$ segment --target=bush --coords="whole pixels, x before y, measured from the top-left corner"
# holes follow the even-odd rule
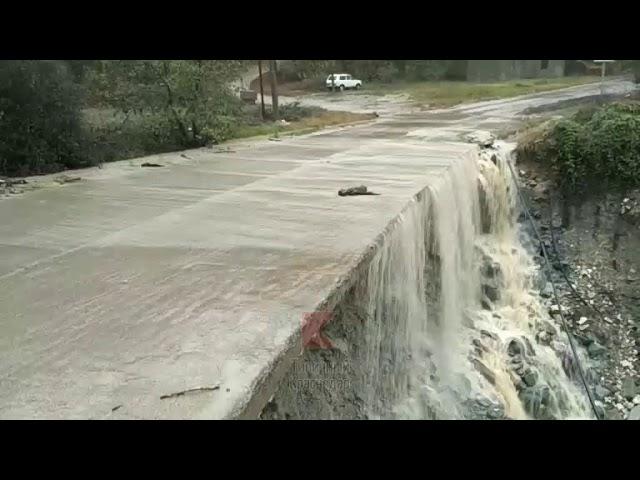
[[[88,165],[88,161],[82,153],[85,141],[80,124],[80,92],[64,61],[48,61],[20,60],[20,61],[0,61],[0,175],[26,175],[32,173],[48,173],[67,168],[75,168]]]
[[[296,121],[318,114],[324,110],[318,107],[304,107],[299,104],[299,102],[294,102],[292,103],[283,105],[279,107],[279,117],[284,120],[288,122],[292,122]]]
[[[606,183],[627,186],[637,186],[640,182],[640,108],[636,105],[624,105],[614,104],[586,114],[580,113],[571,118],[558,122],[543,143],[543,148],[540,152],[543,160],[550,161],[558,173],[562,184],[572,190],[591,185]]]
[[[181,141],[171,123],[165,115],[150,113],[143,114],[132,114],[126,117],[119,115],[113,115],[111,119],[87,120],[87,127],[88,137],[86,153],[95,163],[102,163],[147,155],[153,153],[159,153],[177,150],[181,148]]]

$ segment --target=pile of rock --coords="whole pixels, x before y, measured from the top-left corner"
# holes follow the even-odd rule
[[[28,183],[25,179],[13,179],[2,177],[0,177],[0,195],[8,196],[20,194],[24,192],[24,187],[20,186],[25,185]]]

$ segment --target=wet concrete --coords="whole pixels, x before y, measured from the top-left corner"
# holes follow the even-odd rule
[[[485,120],[515,122],[521,109],[576,96],[593,94],[590,86],[517,99],[477,104],[448,111],[399,113],[406,105],[388,111],[377,122],[273,142],[235,142],[230,152],[202,149],[149,157],[78,172],[83,181],[60,186],[50,185],[51,177],[39,177],[42,188],[0,202],[0,418],[225,418],[257,416],[292,360],[302,351],[299,339],[302,317],[325,303],[359,263],[375,239],[417,193],[440,177],[453,161],[465,161],[474,147],[459,143],[459,134],[479,128]],[[337,189],[363,183],[380,196],[338,197]],[[144,160],[163,164],[164,168],[144,169],[139,166]],[[210,388],[170,398],[160,397],[201,387]],[[438,128],[423,123],[460,120]],[[614,88],[631,88],[618,82]]]

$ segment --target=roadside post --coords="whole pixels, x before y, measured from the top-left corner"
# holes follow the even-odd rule
[[[263,122],[265,119],[265,113],[264,94],[263,83],[262,64],[262,60],[258,60],[259,77],[259,81],[261,100],[261,115]]]
[[[601,96],[604,96],[604,86],[606,71],[606,64],[614,62],[616,60],[594,60],[594,63],[600,63],[601,65]]]

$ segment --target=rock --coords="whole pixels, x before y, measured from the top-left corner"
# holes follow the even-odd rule
[[[474,359],[473,362],[477,370],[484,376],[487,381],[493,385],[495,385],[495,376],[494,374],[484,363],[477,359]]]
[[[577,323],[579,324],[577,325],[582,325],[584,324],[588,321],[587,317],[580,317]]]
[[[585,334],[574,334],[574,338],[576,338],[580,344],[586,347],[590,346],[594,341],[594,339]]]
[[[611,394],[611,392],[606,388],[600,385],[596,385],[594,392],[596,398],[600,400],[604,400],[605,398]]]
[[[69,183],[76,182],[81,180],[81,177],[70,177],[66,175],[63,174],[55,178],[54,181],[60,184],[64,184]]]
[[[603,419],[605,416],[605,411],[604,407],[601,402],[597,401],[594,401],[597,418],[598,419]]]
[[[490,147],[494,144],[495,140],[495,136],[487,131],[480,131],[481,130],[470,133],[466,136],[466,140],[470,143],[474,143],[484,148]]]
[[[565,350],[563,354],[562,361],[562,366],[565,372],[570,379],[578,378],[579,371],[578,369],[579,367],[572,354],[569,350]]]
[[[481,270],[481,274],[488,279],[494,279],[502,275],[500,263],[494,262],[489,256],[485,256]]]
[[[547,333],[549,336],[554,337],[558,335],[558,332],[556,327],[550,322],[546,320],[543,320],[539,322],[539,330]]]
[[[481,298],[481,305],[484,310],[492,310],[492,306],[490,302],[487,300],[483,298],[482,300]]]
[[[544,286],[542,290],[541,288],[540,295],[544,298],[550,298],[552,297],[554,292],[552,284],[548,281]]]
[[[509,342],[508,347],[508,353],[510,356],[521,355],[524,353],[524,347],[522,343],[517,339],[513,339]]]
[[[615,408],[610,408],[605,410],[605,414],[604,416],[605,420],[622,420],[623,418],[622,414]]]
[[[474,400],[469,400],[465,402],[467,407],[466,409],[470,414],[469,419],[480,420],[492,419],[492,420],[504,418],[505,414],[504,406],[487,398],[478,398]]]
[[[368,191],[367,187],[363,185],[358,186],[346,188],[338,190],[338,196],[347,196],[368,195],[379,195],[379,194]]]
[[[552,263],[553,268],[558,271],[567,271],[569,264],[568,262],[563,260],[564,261],[557,261]]]
[[[634,398],[637,393],[637,389],[633,377],[628,376],[623,379],[622,384],[621,392],[623,397],[630,400]]]
[[[536,354],[534,349],[533,346],[530,341],[527,337],[524,336],[520,338],[522,338],[526,346],[526,351],[527,355],[531,356],[535,356]]]
[[[542,384],[523,389],[520,393],[519,396],[527,412],[533,417],[537,419],[543,419],[547,415],[547,411],[552,404],[552,399],[550,390],[547,385]]]
[[[492,302],[499,300],[500,296],[500,291],[498,287],[494,285],[488,284],[483,284],[482,287],[482,291],[485,296]]]
[[[547,346],[551,344],[551,339],[550,335],[546,332],[542,331],[543,332],[538,332],[536,335],[536,340],[539,344]]]
[[[480,339],[473,339],[472,342],[473,345],[478,349],[485,352],[488,351],[487,347],[482,343]]]
[[[562,343],[558,341],[551,341],[551,346],[554,351],[558,354],[563,354],[566,350],[566,348],[563,343]]]
[[[480,334],[483,336],[485,336],[493,340],[494,341],[498,341],[498,336],[488,331],[483,329],[484,330],[480,330]]]
[[[538,374],[534,370],[530,369],[526,371],[522,377],[522,379],[527,386],[529,387],[533,387],[536,383],[538,379]]]
[[[635,406],[630,412],[627,418],[627,420],[640,420],[640,406]]]
[[[478,190],[480,210],[481,229],[482,233],[486,234],[491,233],[492,214],[491,209],[489,203],[487,199],[488,197],[487,192],[489,188],[488,184],[485,178],[481,174],[478,179]]]
[[[606,347],[602,346],[602,345],[595,341],[593,341],[589,346],[588,344],[587,350],[590,357],[591,358],[595,358],[593,359],[600,357],[606,353],[607,351]]]
[[[509,363],[512,367],[517,368],[518,368],[522,367],[523,361],[522,355],[518,354],[516,354],[511,358],[509,359]]]
[[[504,408],[498,407],[494,407],[487,412],[487,415],[489,419],[496,420],[503,418],[504,418]]]
[[[595,384],[599,381],[599,376],[596,371],[592,368],[588,367],[585,373],[585,377],[588,383],[591,384]]]
[[[532,281],[532,286],[539,291],[542,291],[546,286],[548,282],[544,270],[538,270],[534,276],[533,274]]]

